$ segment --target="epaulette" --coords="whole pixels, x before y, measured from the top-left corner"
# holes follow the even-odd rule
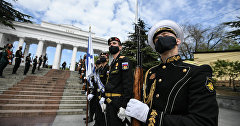
[[[193,65],[199,66],[203,65],[196,62],[188,60],[186,60],[182,62],[190,64]]]
[[[119,58],[123,59],[125,56],[120,56]]]

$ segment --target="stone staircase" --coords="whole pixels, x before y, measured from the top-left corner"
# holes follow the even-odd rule
[[[67,80],[63,94],[62,99],[60,103],[59,109],[57,113],[57,115],[79,115],[84,114],[87,112],[85,111],[86,105],[86,97],[84,91],[82,91],[82,86],[81,81],[80,81],[78,72],[71,72],[71,74],[69,78]]]
[[[4,71],[5,78],[0,78],[0,125],[4,125],[8,126],[13,125],[51,125],[57,115],[78,115],[85,114],[86,102],[86,96],[84,95],[84,91],[82,91],[82,85],[77,72],[73,72],[60,70],[55,70],[43,69],[35,72],[37,74],[28,74],[27,76],[23,76],[24,67],[20,67],[16,75],[11,74],[13,66],[8,66]]]
[[[2,92],[4,91],[16,84],[16,83],[20,81],[26,77],[26,75],[23,75],[24,71],[24,66],[20,66],[18,69],[17,74],[12,74],[12,71],[14,66],[13,65],[9,65],[4,69],[3,74],[6,77],[4,78],[0,78],[0,94],[4,93]],[[42,76],[46,74],[49,70],[50,69],[42,68],[41,67],[40,71],[36,70],[34,75],[37,76]],[[32,75],[31,73],[32,67],[30,67],[30,68],[27,75]]]
[[[63,93],[66,80],[69,76],[69,71],[50,70],[45,76],[27,76],[22,80],[7,90],[3,91],[3,92],[0,96],[0,117],[24,117],[39,116],[56,115],[57,109],[58,111],[60,101]]]

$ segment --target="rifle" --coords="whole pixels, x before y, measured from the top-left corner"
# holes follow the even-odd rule
[[[134,79],[133,92],[134,98],[141,101],[141,91],[143,83],[143,74],[141,54],[141,50],[139,38],[140,34],[140,29],[138,25],[137,10],[138,6],[138,1],[136,1],[136,12],[135,27],[135,31],[137,39],[136,38],[137,42],[137,55],[136,60],[137,58],[137,64],[134,74]],[[132,126],[140,126],[141,124],[142,123],[134,118],[132,118]]]
[[[86,111],[86,126],[88,126],[88,105],[89,103],[87,98]],[[85,80],[87,79],[84,79],[86,86],[85,88],[87,88],[87,97],[89,93],[88,89],[89,91],[88,81]]]

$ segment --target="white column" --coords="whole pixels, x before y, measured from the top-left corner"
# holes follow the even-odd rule
[[[46,43],[43,47],[42,56],[45,56],[47,48],[47,47]]]
[[[29,53],[30,44],[26,43],[24,51],[23,55],[24,53],[24,62],[25,64],[25,60]]]
[[[74,45],[73,49],[71,62],[70,71],[75,71],[76,55],[77,55],[77,47],[75,46]]]
[[[61,44],[59,43],[57,43],[56,50],[54,58],[54,60],[53,64],[52,69],[59,69],[59,63],[60,65],[59,61],[61,53]]]
[[[58,65],[60,68],[61,64],[61,60],[63,48],[61,48],[60,54],[58,62]]]
[[[20,36],[18,45],[17,50],[18,50],[20,46],[23,46],[24,42],[24,37],[21,37]]]
[[[44,44],[44,41],[43,40],[39,40],[38,47],[37,48],[36,55],[34,56],[38,56],[39,59],[40,55],[42,55],[43,48]]]
[[[4,34],[2,33],[0,33],[0,47],[4,47],[5,44],[4,39],[5,41]]]
[[[26,43],[24,51],[24,57],[28,56],[30,44]]]

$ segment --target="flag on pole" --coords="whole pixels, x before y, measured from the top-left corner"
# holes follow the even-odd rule
[[[86,65],[87,63],[86,68],[86,77],[90,85],[91,86],[92,86],[91,77],[92,75],[93,77],[94,69],[94,57],[93,53],[94,54],[92,45],[91,30],[91,25],[89,28],[90,35],[89,33],[88,43],[88,47],[86,61]]]

